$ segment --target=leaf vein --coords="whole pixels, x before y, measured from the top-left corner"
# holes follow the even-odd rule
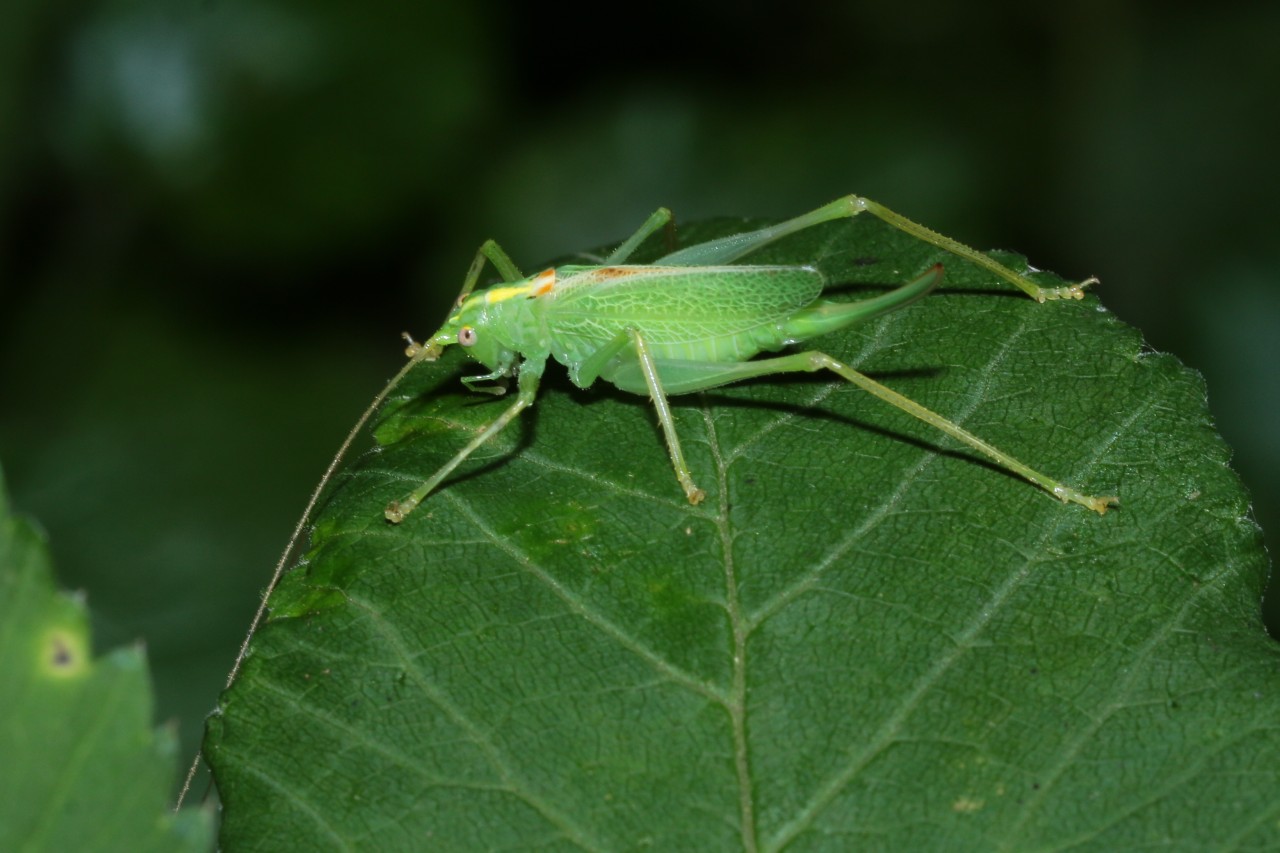
[[[519,797],[576,845],[586,850],[602,850],[604,846],[590,838],[587,832],[548,801],[534,793],[533,786],[526,780],[521,778],[508,763],[503,752],[484,729],[451,701],[445,692],[431,681],[413,656],[401,632],[393,628],[392,623],[368,603],[348,595],[349,600],[369,614],[369,620],[426,696],[465,732],[486,757],[513,794]]]
[[[449,500],[489,539],[491,544],[505,553],[542,583],[568,606],[570,610],[627,650],[633,653],[673,681],[719,704],[727,704],[729,699],[722,691],[687,672],[666,659],[587,604],[584,600],[555,578],[527,553],[496,532],[467,501],[455,494],[444,493],[442,496]]]

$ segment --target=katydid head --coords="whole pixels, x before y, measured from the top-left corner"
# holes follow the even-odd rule
[[[517,354],[498,340],[491,330],[491,310],[484,291],[467,297],[448,318],[442,326],[426,343],[423,356],[424,360],[436,360],[446,346],[457,344],[466,350],[467,354],[496,373],[506,371],[515,361]]]

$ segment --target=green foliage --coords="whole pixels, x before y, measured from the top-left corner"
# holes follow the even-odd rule
[[[8,851],[150,851],[207,850],[212,842],[212,811],[188,809],[174,815],[167,805],[176,770],[174,731],[151,729],[152,695],[142,647],[123,648],[96,659],[91,654],[88,617],[82,598],[55,591],[46,544],[30,523],[10,514],[0,480],[0,757],[0,849]]]
[[[1103,517],[1059,502],[842,382],[806,377],[747,384],[672,401],[689,461],[708,500],[691,508],[676,484],[648,401],[604,388],[576,391],[552,367],[537,406],[473,458],[399,527],[384,522],[381,510],[435,469],[507,403],[461,389],[457,354],[414,371],[388,404],[371,450],[347,471],[319,515],[306,559],[285,578],[239,678],[212,719],[206,749],[225,807],[224,846],[389,849],[997,849],[1264,846],[1276,844],[1280,657],[1260,626],[1258,600],[1268,566],[1244,495],[1208,418],[1202,381],[1170,357],[1144,351],[1140,337],[1089,299],[1040,306],[960,262],[870,221],[817,227],[752,258],[753,262],[814,262],[855,297],[904,281],[937,259],[948,266],[943,291],[871,325],[812,341],[1047,473],[1093,494],[1119,494],[1122,507]],[[741,230],[740,222],[688,228],[687,242]]]

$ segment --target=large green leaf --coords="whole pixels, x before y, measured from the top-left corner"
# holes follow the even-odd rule
[[[1057,501],[864,393],[820,375],[758,382],[676,400],[677,423],[706,503],[688,506],[674,479],[649,402],[602,387],[583,392],[553,380],[524,419],[481,451],[399,527],[382,520],[383,505],[412,488],[509,403],[462,390],[457,356],[417,368],[396,393],[369,452],[344,476],[320,515],[305,562],[287,575],[237,684],[225,694],[205,747],[225,805],[224,843],[229,846],[388,849],[1000,849],[1257,846],[1279,844],[1280,657],[1261,629],[1257,606],[1267,567],[1246,499],[1207,416],[1203,383],[1170,357],[1152,353],[1094,299],[1039,305],[968,265],[874,222],[836,222],[790,238],[751,260],[816,263],[855,297],[904,281],[938,259],[947,265],[943,291],[873,324],[813,341],[1042,470],[1094,494],[1119,494],[1122,508],[1102,516]],[[688,229],[698,240],[742,228],[723,223]]]
[[[91,653],[87,612],[83,598],[55,591],[46,544],[30,523],[9,513],[3,481],[0,477],[0,851],[180,851],[209,849],[212,842],[213,812],[188,808],[175,815],[167,805],[177,768],[176,741],[173,729],[152,730],[152,694],[142,647],[121,648],[96,659]]]

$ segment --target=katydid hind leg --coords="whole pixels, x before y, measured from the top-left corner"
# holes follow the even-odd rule
[[[658,264],[682,266],[714,265],[730,263],[777,240],[819,224],[868,212],[890,225],[922,241],[971,262],[1008,281],[1038,301],[1082,298],[1086,287],[1097,282],[1096,278],[1061,287],[1045,288],[980,252],[917,223],[876,202],[854,195],[848,195],[801,215],[765,228],[733,235],[687,247],[659,259]]]
[[[853,302],[837,302],[822,300],[795,313],[782,323],[782,339],[794,342],[803,341],[871,320],[882,315],[902,308],[924,297],[941,283],[943,276],[942,264],[935,264],[914,280],[878,296]]]
[[[719,387],[751,379],[789,373],[828,370],[884,401],[934,427],[988,457],[1007,470],[1038,486],[1064,502],[1076,503],[1101,514],[1120,502],[1114,497],[1093,497],[1062,483],[1034,469],[949,420],[828,355],[817,351],[808,351],[778,357],[733,363],[670,362],[659,360],[655,362],[662,384],[669,393],[687,393]],[[637,378],[620,371],[610,380],[626,390],[636,390]]]
[[[852,211],[850,216],[866,211],[892,226],[925,242],[971,262],[1008,281],[1040,303],[1050,300],[1071,299],[1083,299],[1085,287],[1098,282],[1096,278],[1091,277],[1081,282],[1060,287],[1042,287],[1023,275],[996,261],[987,255],[911,220],[871,200],[852,195],[839,200],[835,204],[844,203],[849,205]]]
[[[851,209],[846,197],[799,216],[758,230],[735,234],[686,247],[666,255],[654,263],[660,265],[683,266],[710,266],[728,264],[762,248],[779,239],[822,223],[836,219],[850,217],[859,212]]]
[[[809,351],[751,363],[762,365],[761,375],[787,372],[829,370],[867,392],[936,428],[955,439],[987,456],[1007,470],[1035,484],[1065,503],[1075,503],[1102,514],[1110,507],[1119,505],[1118,498],[1090,496],[1041,473],[949,420],[828,355],[817,351]]]

